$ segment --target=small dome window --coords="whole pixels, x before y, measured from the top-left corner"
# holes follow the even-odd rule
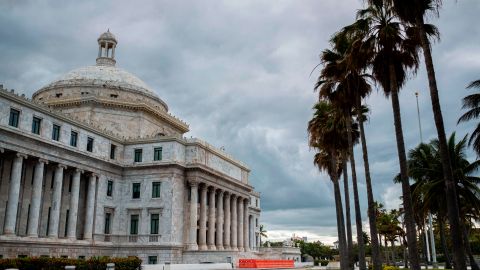
[[[56,93],[56,97],[59,98],[62,96],[62,93]]]
[[[110,97],[114,98],[118,98],[118,94],[110,94]]]

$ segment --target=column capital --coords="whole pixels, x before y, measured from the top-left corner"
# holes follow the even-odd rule
[[[91,172],[90,175],[90,177],[98,177],[98,174],[93,172]]]
[[[84,171],[84,170],[77,168],[75,168],[75,172],[83,173]]]
[[[39,158],[38,161],[38,163],[41,163],[48,164],[48,160],[41,158]]]
[[[192,186],[197,186],[199,185],[199,181],[194,179],[189,179],[188,182],[189,186],[194,187]]]
[[[28,157],[28,155],[23,153],[17,152],[16,155],[16,157],[20,157],[24,159],[27,159]]]
[[[68,167],[66,165],[62,164],[59,163],[57,166],[59,168],[65,169]]]
[[[219,196],[222,196],[223,197],[225,193],[226,192],[222,189],[216,189],[219,191],[217,191]]]

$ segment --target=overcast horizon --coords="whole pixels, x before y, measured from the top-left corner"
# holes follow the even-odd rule
[[[227,152],[248,165],[251,170],[250,182],[261,195],[261,224],[265,225],[270,240],[283,240],[295,234],[330,244],[336,240],[336,220],[332,185],[328,177],[313,166],[313,151],[308,148],[306,127],[318,95],[312,91],[320,69],[311,72],[319,62],[320,52],[329,47],[328,40],[333,33],[354,20],[357,9],[361,8],[363,1],[356,0],[214,1],[78,1],[14,1],[0,2],[0,85],[30,96],[38,89],[73,69],[95,64],[98,49],[97,37],[108,29],[118,38],[116,53],[117,66],[138,76],[168,104],[171,113],[189,124],[190,130],[185,136],[198,137],[219,148],[223,146]],[[461,98],[472,92],[464,89],[471,81],[480,79],[480,33],[477,16],[480,10],[480,1],[474,0],[445,1],[439,18],[431,17],[429,21],[439,27],[442,39],[433,45],[433,55],[447,136],[456,131],[458,140],[473,130],[474,123],[456,125],[461,112]],[[399,170],[391,105],[379,88],[366,101],[371,111],[366,130],[374,193],[374,197],[388,208],[398,208],[402,188],[391,181]],[[418,91],[424,141],[436,137],[425,69],[422,63],[416,75],[412,75],[400,94],[401,110],[406,149],[411,149],[420,142],[414,93]],[[367,224],[366,197],[361,150],[357,145],[355,153],[363,222]],[[470,160],[477,157],[470,151]],[[352,204],[352,224],[355,224]]]

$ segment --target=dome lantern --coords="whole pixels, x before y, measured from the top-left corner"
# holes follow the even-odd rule
[[[108,29],[107,32],[105,32],[97,39],[99,46],[98,56],[96,60],[97,65],[110,66],[115,66],[116,62],[115,57],[115,50],[117,43],[117,41],[114,35]]]

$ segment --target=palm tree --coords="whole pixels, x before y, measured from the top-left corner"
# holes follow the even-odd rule
[[[394,7],[395,11],[402,20],[415,26],[415,32],[424,55],[425,64],[428,76],[430,94],[435,125],[437,130],[443,174],[445,178],[446,199],[447,203],[448,217],[450,225],[450,232],[453,245],[456,247],[454,251],[454,259],[455,269],[466,269],[464,246],[460,224],[459,206],[458,208],[456,187],[451,164],[449,159],[448,148],[440,102],[439,94],[431,50],[431,44],[428,37],[428,26],[424,22],[424,17],[432,12],[436,14],[442,2],[441,0],[387,0],[392,2]]]
[[[407,169],[407,162],[404,143],[398,92],[405,83],[407,70],[416,70],[418,66],[417,45],[408,38],[407,29],[396,17],[391,7],[386,3],[382,1],[371,1],[370,5],[366,9],[360,10],[357,14],[357,21],[351,26],[347,27],[347,30],[360,32],[362,38],[363,46],[372,52],[371,66],[372,74],[375,79],[382,87],[387,98],[391,97],[394,120],[395,131],[402,184],[403,202],[408,241],[410,265],[412,269],[420,270],[420,264],[417,249],[417,241],[414,215]]]
[[[259,238],[260,244],[260,248],[262,245],[262,237],[268,238],[267,233],[263,224],[261,224],[259,229],[259,233],[260,239]]]
[[[365,253],[365,246],[363,236],[361,212],[358,191],[356,170],[353,146],[356,141],[352,136],[353,125],[352,118],[357,111],[357,120],[363,133],[363,122],[366,118],[365,115],[366,111],[363,106],[359,106],[358,99],[362,99],[370,93],[371,89],[366,80],[364,75],[358,73],[361,69],[359,63],[362,58],[351,58],[349,52],[353,40],[343,33],[338,33],[330,40],[334,48],[323,51],[321,57],[324,67],[314,88],[318,89],[320,97],[331,101],[336,107],[340,109],[346,121],[347,134],[348,146],[348,154],[350,161],[354,199],[356,229],[357,233],[359,265],[360,270],[366,270]],[[366,157],[365,171],[367,182],[368,201],[369,209],[372,209],[373,195],[371,185],[368,162],[368,156],[365,139],[363,135],[362,146],[364,161]],[[372,243],[374,261],[377,262],[378,240],[375,238]],[[370,225],[375,224],[375,218],[369,215]],[[375,230],[374,226],[370,226],[371,230]],[[353,63],[352,59],[356,59],[358,61]],[[361,109],[353,109],[357,107]]]
[[[334,187],[334,193],[336,209],[337,223],[337,228],[339,240],[339,248],[341,269],[348,269],[348,259],[346,245],[345,224],[343,214],[343,209],[340,189],[338,181],[343,167],[342,163],[343,161],[341,154],[343,150],[347,148],[346,137],[346,128],[339,112],[332,104],[327,101],[319,101],[314,107],[314,117],[308,122],[309,141],[309,145],[317,150],[314,159],[314,164],[318,166],[321,171],[326,171],[330,177]]]
[[[480,114],[480,94],[477,93],[466,96],[462,101],[463,104],[462,109],[467,109],[469,110],[459,118],[458,123],[470,121],[470,120],[479,118]],[[468,144],[472,145],[473,142],[473,148],[480,157],[480,125],[477,126],[471,135]],[[477,80],[470,83],[467,87],[467,89],[476,88],[480,89],[480,80]]]
[[[409,152],[409,164],[410,176],[416,181],[412,196],[422,201],[419,210],[426,214],[429,211],[436,214],[439,224],[442,244],[445,254],[449,254],[444,239],[444,220],[447,213],[445,212],[448,202],[445,201],[444,178],[440,152],[440,144],[438,140],[433,140],[428,144],[421,144]],[[480,219],[480,189],[478,185],[480,182],[480,177],[474,176],[480,167],[480,160],[471,163],[466,159],[467,139],[467,135],[457,143],[455,139],[455,133],[453,133],[448,140],[449,159],[451,160],[458,194],[457,200],[460,207],[460,215],[462,218],[462,224],[471,224],[472,219]],[[470,249],[467,237],[468,226],[461,225],[462,231],[462,238],[466,244],[465,248],[469,256],[470,263],[473,269],[478,269]]]

